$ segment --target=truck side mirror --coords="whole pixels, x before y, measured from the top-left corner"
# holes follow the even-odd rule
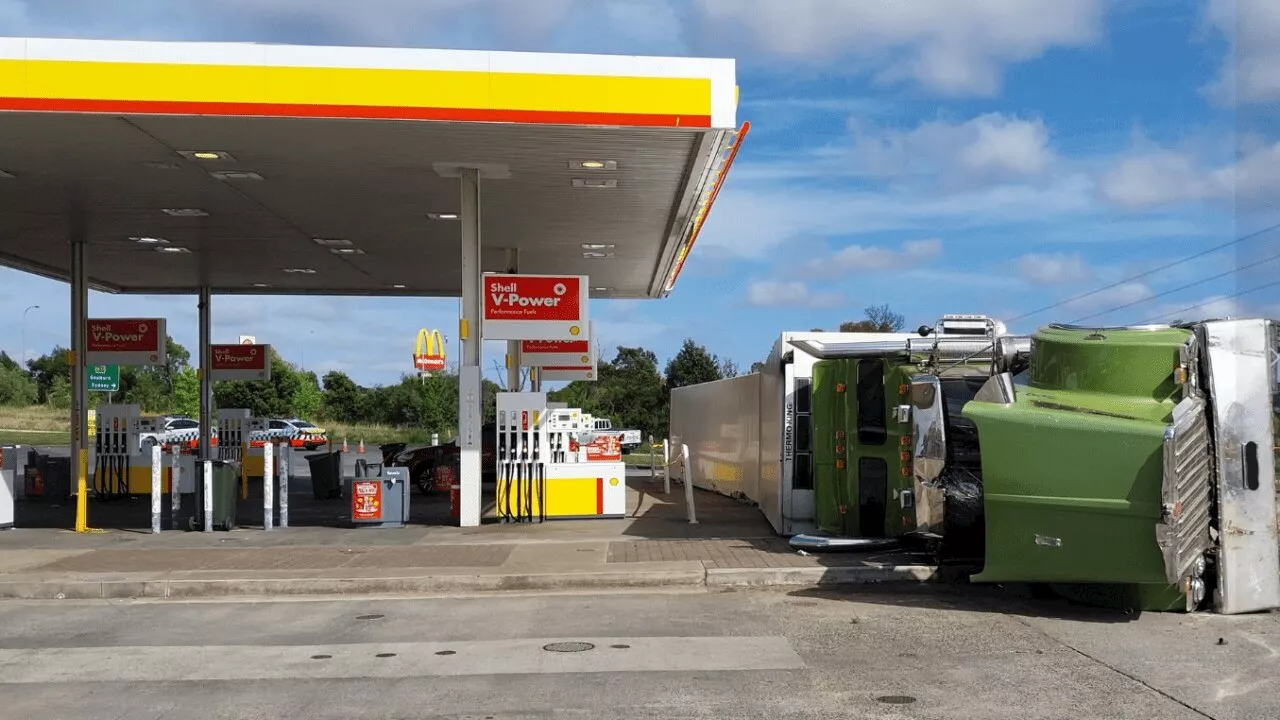
[[[934,376],[917,376],[912,379],[910,394],[913,435],[913,457],[912,461],[917,529],[921,533],[942,534],[944,527],[944,507],[945,497],[943,489],[937,482],[945,468],[947,455],[946,432],[943,409],[944,400],[940,380]]]

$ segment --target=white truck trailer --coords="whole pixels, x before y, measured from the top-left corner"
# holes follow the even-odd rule
[[[670,410],[670,433],[674,447],[688,444],[694,486],[756,503],[777,533],[784,536],[816,532],[810,383],[814,364],[821,359],[801,348],[811,343],[822,345],[928,342],[926,337],[1007,334],[1004,324],[979,315],[946,315],[927,336],[911,333],[784,332],[775,342],[771,353],[760,372],[672,390]]]

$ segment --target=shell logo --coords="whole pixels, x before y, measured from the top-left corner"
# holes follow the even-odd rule
[[[610,479],[610,486],[616,487],[617,486],[619,482],[618,478],[615,477]]]
[[[570,327],[569,331],[571,335],[575,337],[579,335],[581,331],[580,327],[575,325]]]

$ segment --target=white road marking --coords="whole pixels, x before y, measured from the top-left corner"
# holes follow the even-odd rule
[[[380,643],[298,646],[136,646],[0,650],[0,684],[68,682],[159,682],[363,678],[631,672],[687,672],[803,669],[805,665],[783,636],[741,637],[549,638],[458,642]],[[564,653],[542,650],[547,643],[577,641],[593,643],[596,648],[583,652]],[[326,659],[312,659],[317,655],[332,656]],[[394,657],[375,657],[394,652]]]

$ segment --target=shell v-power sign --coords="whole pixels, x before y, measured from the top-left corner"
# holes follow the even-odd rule
[[[490,340],[581,340],[587,338],[589,297],[588,278],[584,276],[517,275],[494,274],[483,276],[483,338]]]

